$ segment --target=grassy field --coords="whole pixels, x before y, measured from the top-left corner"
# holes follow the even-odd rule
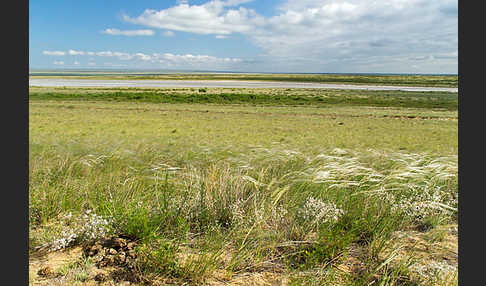
[[[104,74],[101,75],[94,73],[89,74],[77,73],[65,73],[34,73],[29,77],[36,78],[55,77],[77,79],[87,78],[92,79],[109,79],[152,80],[248,80],[271,81],[306,82],[345,84],[390,85],[417,86],[446,87],[458,87],[458,75],[362,75],[342,74],[227,74],[221,73],[209,74],[205,73],[187,74]]]
[[[371,107],[397,107],[431,109],[437,110],[444,109],[453,111],[458,109],[458,98],[457,93],[445,92],[374,91],[364,90],[307,89],[257,88],[133,88],[73,88],[59,87],[55,88],[37,87],[30,87],[30,99],[75,100],[128,101],[143,102],[168,103],[239,104],[248,104],[262,106],[289,106],[338,107],[366,106]]]
[[[124,282],[136,285],[457,285],[457,94],[432,92],[426,93],[293,89],[162,89],[31,88],[29,104],[29,242],[31,285],[110,285]]]

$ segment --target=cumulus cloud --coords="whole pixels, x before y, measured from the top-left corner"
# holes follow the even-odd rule
[[[127,15],[123,15],[123,19],[128,22],[155,28],[195,33],[200,34],[230,34],[234,32],[241,32],[239,33],[249,32],[254,26],[259,24],[263,18],[257,14],[254,10],[241,7],[237,9],[227,8],[236,6],[251,1],[237,0],[222,1],[214,0],[201,5],[189,5],[187,1],[182,1],[176,6],[161,10],[146,9],[141,15],[133,18]]]
[[[454,67],[457,71],[457,55],[458,35],[457,0],[389,0],[385,1],[351,0],[288,0],[277,7],[273,16],[263,16],[251,9],[239,5],[250,1],[240,0],[212,0],[199,5],[191,5],[186,1],[179,1],[177,5],[166,9],[158,10],[148,9],[138,16],[123,15],[123,19],[128,22],[154,28],[210,35],[220,38],[235,33],[243,34],[263,51],[262,56],[266,62],[272,64],[303,69],[309,67],[322,71],[327,68],[340,69],[340,71],[352,72],[357,69],[371,67],[396,70],[400,66],[407,68],[407,59],[413,57],[422,57],[423,65],[436,66],[440,69],[445,66]],[[437,61],[442,61],[442,65],[437,65]],[[370,59],[374,59],[373,65],[370,64]]]
[[[163,35],[169,37],[170,37],[174,36],[174,32],[170,31],[167,31],[163,32]]]
[[[133,59],[134,56],[128,53],[120,52],[102,51],[101,52],[97,52],[93,53],[97,56],[106,57],[116,57],[120,59],[121,60],[129,60]]]
[[[243,35],[260,50],[260,54],[252,59],[224,58],[207,55],[177,54],[166,53],[158,54],[131,53],[107,51],[94,52],[69,50],[68,55],[86,55],[94,57],[111,57],[123,61],[138,61],[142,63],[157,63],[171,65],[232,66],[242,67],[256,71],[344,72],[409,72],[419,70],[426,72],[457,72],[458,33],[457,0],[393,0],[381,1],[359,0],[285,0],[275,8],[273,15],[264,16],[245,6],[250,0],[207,0],[201,4],[190,4],[191,1],[180,0],[173,6],[162,10],[147,9],[138,15],[122,15],[123,19],[127,22],[151,28],[161,29],[164,36],[173,36],[178,31],[210,36],[217,39],[224,39],[233,34]],[[153,30],[128,30],[106,29],[103,33],[124,35],[142,33]],[[67,53],[61,51],[43,51],[47,55],[63,56]]]
[[[148,55],[141,53],[136,53],[134,56],[143,61],[148,61],[152,60],[152,57]]]
[[[267,28],[254,34],[254,38],[261,46],[274,53],[283,50],[277,47],[276,43],[285,43],[285,47],[292,49],[305,47],[310,52],[318,52],[324,50],[336,52],[346,50],[354,52],[361,50],[368,51],[372,48],[376,54],[376,48],[383,48],[387,55],[391,52],[426,50],[435,50],[432,46],[440,47],[438,40],[450,47],[457,43],[457,34],[453,32],[457,27],[457,17],[443,17],[439,12],[442,0],[409,0],[369,1],[359,0],[337,1],[290,1],[282,8],[282,13],[267,20]]]
[[[56,65],[64,65],[64,61],[54,61],[53,64]]]
[[[45,55],[54,56],[64,56],[66,53],[62,51],[43,51],[44,56]]]
[[[155,53],[152,55],[152,59],[161,63],[169,63],[183,65],[188,64],[192,65],[193,64],[197,65],[206,64],[212,64],[210,65],[219,64],[238,63],[242,61],[242,59],[236,58],[227,58],[229,57],[222,58],[206,55],[191,55],[193,54],[176,55],[171,53],[167,53],[161,54]]]
[[[69,55],[83,55],[86,53],[82,51],[77,51],[73,50],[70,49],[68,52]]]
[[[123,30],[108,28],[101,32],[102,33],[112,35],[134,36],[150,36],[154,35],[155,32],[154,31],[149,29],[135,30]]]
[[[96,52],[90,51],[78,51],[70,49],[68,52],[69,55],[87,55],[99,57],[115,58],[122,61],[133,61],[143,63],[155,64],[160,66],[160,64],[173,67],[177,67],[192,68],[192,67],[207,68],[230,67],[231,65],[244,62],[241,58],[219,57],[208,55],[179,54],[167,53],[158,53],[146,54],[141,52],[133,53],[114,51],[100,51]],[[107,62],[106,64],[113,66],[127,66],[124,64]],[[94,58],[89,58],[88,65],[95,65]],[[74,64],[79,64],[76,60]]]

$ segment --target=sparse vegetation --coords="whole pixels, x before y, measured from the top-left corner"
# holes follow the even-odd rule
[[[215,104],[246,104],[270,106],[280,105],[289,106],[317,106],[321,107],[350,106],[391,107],[422,108],[428,108],[454,110],[458,110],[458,93],[444,92],[421,92],[387,91],[348,90],[294,89],[242,89],[220,88],[195,89],[189,88],[173,89],[169,88],[159,89],[137,89],[123,88],[117,89],[95,88],[38,88],[31,88],[30,99],[75,100],[127,101],[162,103],[192,103]]]
[[[108,276],[97,271],[95,257],[80,255],[79,261],[60,268],[54,277],[75,283],[125,281],[139,285],[281,285],[457,285],[457,94],[394,92],[388,95],[380,92],[311,90],[269,90],[207,89],[204,93],[197,89],[71,89],[31,88],[29,108],[29,172],[29,249],[33,261],[37,255],[90,246],[109,237],[122,238],[133,245],[134,266],[129,268],[114,256],[111,266],[117,268]],[[295,102],[307,102],[301,106]]]
[[[416,86],[453,87],[458,87],[458,75],[366,75],[344,74],[249,74],[227,73],[216,73],[210,74],[206,73],[162,74],[156,74],[144,73],[140,74],[120,73],[91,73],[69,72],[60,73],[38,72],[34,72],[30,74],[30,78],[53,77],[62,77],[74,79],[86,78],[93,79],[119,79],[142,80],[251,80],[301,82],[336,83],[347,84],[395,85]]]

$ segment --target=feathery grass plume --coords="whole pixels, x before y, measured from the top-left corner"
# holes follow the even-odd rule
[[[367,150],[328,149],[317,152],[292,151],[287,148],[252,148],[247,152],[233,154],[216,148],[206,150],[195,157],[189,154],[164,156],[149,147],[141,145],[132,154],[88,152],[69,157],[45,157],[45,169],[36,166],[32,171],[29,219],[42,221],[42,217],[51,219],[67,210],[79,213],[87,209],[96,210],[79,218],[86,220],[84,228],[66,228],[58,233],[55,249],[61,249],[85,239],[95,239],[104,233],[96,226],[103,225],[99,217],[111,219],[105,229],[139,238],[143,246],[140,250],[141,262],[149,270],[173,277],[195,281],[198,273],[204,276],[218,268],[233,273],[270,270],[275,271],[311,269],[339,264],[352,245],[358,245],[368,257],[370,270],[381,263],[378,253],[385,249],[391,232],[430,222],[438,224],[455,221],[457,217],[457,157]],[[401,270],[395,274],[389,266],[373,274],[389,277],[382,281],[390,281],[407,272]],[[177,254],[181,246],[189,253],[182,264]]]

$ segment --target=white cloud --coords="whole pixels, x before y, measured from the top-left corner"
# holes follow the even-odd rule
[[[116,29],[108,28],[101,32],[102,33],[112,35],[134,36],[150,36],[154,35],[154,31],[152,30],[147,29],[141,30],[122,30]]]
[[[66,53],[62,51],[43,51],[44,56],[45,55],[56,56],[64,56]]]
[[[237,9],[227,9],[224,7],[232,7],[249,1],[240,0],[226,1],[213,0],[201,5],[190,5],[184,1],[173,7],[159,11],[151,9],[147,9],[139,16],[135,18],[124,15],[123,19],[128,22],[155,28],[195,33],[200,34],[230,34],[234,32],[248,32],[264,18],[258,16],[254,10],[241,7]]]
[[[252,2],[255,0],[225,0],[227,1],[222,1],[224,6],[236,6],[246,3]]]
[[[53,64],[56,65],[64,65],[64,61],[54,61]]]
[[[218,39],[224,39],[228,38],[228,36],[222,35],[216,35],[215,38]]]
[[[244,61],[239,58],[223,57],[219,57],[207,55],[180,54],[164,53],[159,53],[147,54],[139,52],[135,53],[130,53],[114,51],[100,51],[96,52],[90,51],[83,51],[69,50],[68,54],[73,55],[90,55],[100,57],[116,58],[123,61],[132,61],[132,63],[136,63],[157,64],[161,64],[173,67],[190,68],[194,67],[207,68],[229,67],[234,64],[242,63]],[[126,66],[126,64],[107,62],[104,65],[117,66]],[[95,58],[89,58],[88,66],[96,65],[94,62]],[[79,64],[79,62],[75,61],[75,65]]]
[[[211,64],[209,65],[219,64],[238,63],[242,61],[242,59],[236,58],[219,58],[214,56],[204,55],[193,55],[191,54],[177,55],[169,53],[159,54],[156,53],[152,55],[152,59],[161,63],[165,63],[167,62],[180,65],[193,64],[199,65],[204,64]]]
[[[116,52],[106,51],[103,51],[94,53],[96,56],[107,57],[117,57],[121,60],[129,60],[133,59],[133,55],[128,54],[130,53]]]
[[[70,49],[68,52],[69,55],[83,55],[86,53],[82,51],[77,51],[73,50]]]
[[[124,15],[124,21],[149,27],[200,34],[215,35],[218,39],[236,32],[245,35],[258,47],[262,49],[264,55],[265,67],[272,66],[277,69],[288,67],[311,72],[321,71],[350,72],[371,67],[368,72],[381,71],[405,70],[412,64],[406,59],[423,57],[421,66],[427,66],[430,70],[435,65],[440,73],[446,65],[451,72],[457,72],[457,57],[458,35],[457,0],[394,0],[380,1],[358,0],[288,0],[277,7],[275,15],[266,17],[239,5],[250,1],[240,0],[212,0],[200,5],[189,5],[187,1],[179,1],[177,5],[166,9],[158,10],[147,9],[140,15],[133,17]],[[398,61],[393,58],[403,59]]]
[[[143,61],[149,61],[153,58],[151,56],[141,53],[136,53],[134,56]]]
[[[73,64],[76,65],[80,65],[80,62],[76,61],[75,60]]]
[[[170,31],[164,31],[163,34],[165,36],[170,37],[174,36],[174,32]]]

